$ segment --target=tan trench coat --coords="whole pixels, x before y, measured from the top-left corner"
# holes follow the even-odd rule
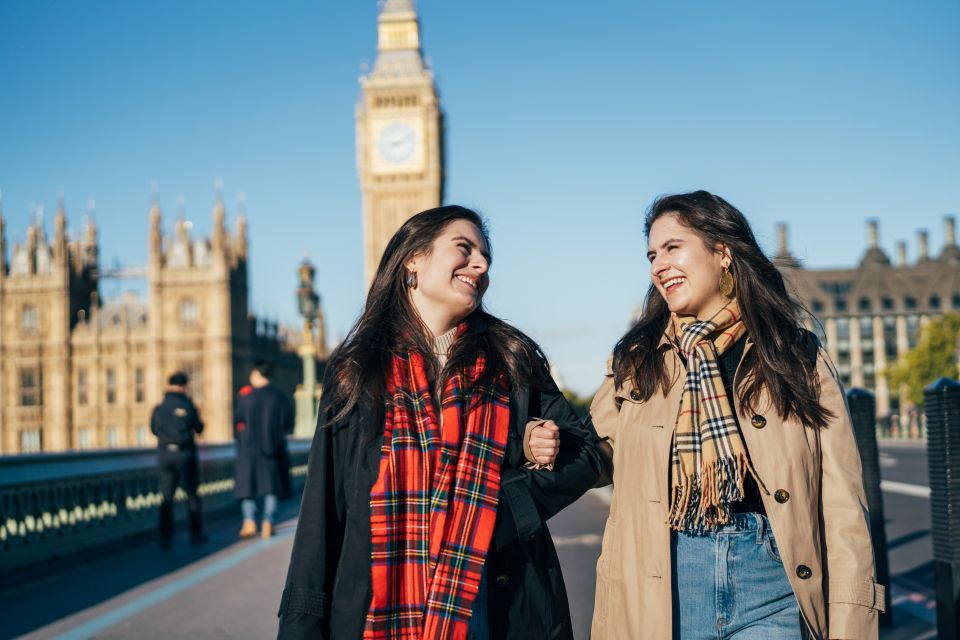
[[[884,606],[884,588],[876,583],[868,517],[861,477],[861,466],[842,387],[827,354],[821,349],[817,364],[823,405],[835,416],[824,429],[806,427],[792,419],[782,420],[766,399],[749,416],[735,406],[743,437],[757,473],[769,492],[761,496],[789,579],[809,629],[815,638],[877,638],[879,612]],[[591,405],[591,416],[600,438],[608,438],[614,452],[613,498],[598,563],[592,640],[670,639],[672,631],[671,566],[670,530],[667,525],[671,441],[686,370],[670,342],[664,339],[660,346],[674,381],[666,398],[660,392],[641,403],[630,382],[616,390],[610,371]],[[789,493],[784,503],[773,498],[778,489]],[[748,339],[744,353],[752,347]]]

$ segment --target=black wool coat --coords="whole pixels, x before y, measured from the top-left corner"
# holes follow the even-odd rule
[[[557,555],[545,521],[575,500],[595,484],[604,469],[595,431],[589,423],[584,426],[551,379],[546,389],[538,390],[525,385],[510,396],[511,427],[504,457],[496,524],[486,563],[490,637],[498,640],[573,639],[567,597]],[[279,610],[280,623],[278,637],[283,640],[301,639],[352,640],[361,638],[371,598],[370,556],[371,550],[369,494],[378,474],[383,432],[383,411],[360,405],[345,418],[329,425],[334,411],[321,401],[292,555]],[[560,428],[561,447],[553,471],[524,468],[523,435],[529,418],[553,419]],[[330,398],[332,380],[327,375],[324,398]]]
[[[293,415],[287,395],[269,385],[238,397],[235,404],[234,420],[237,449],[235,465],[235,498],[240,499],[252,498],[272,494],[282,499],[290,496],[289,461],[285,436],[293,429]]]

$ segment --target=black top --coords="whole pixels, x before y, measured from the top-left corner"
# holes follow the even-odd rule
[[[733,346],[720,356],[718,361],[720,374],[724,385],[725,392],[732,408],[737,407],[739,401],[734,391],[734,378],[744,352],[746,337],[741,337]],[[744,500],[731,504],[731,510],[735,513],[746,513],[753,512],[761,514],[766,514],[762,501],[759,488],[752,476],[748,476],[744,483]],[[733,415],[742,431],[742,426],[737,418],[737,414],[735,410]]]
[[[194,444],[194,435],[202,432],[204,426],[193,403],[185,394],[177,392],[167,392],[162,402],[155,408],[151,417],[151,431],[158,437],[158,446],[163,447],[170,444],[186,447]]]

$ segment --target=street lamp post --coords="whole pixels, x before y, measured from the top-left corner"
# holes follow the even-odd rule
[[[312,438],[315,427],[318,393],[316,381],[316,364],[317,348],[314,338],[314,325],[319,313],[319,297],[314,290],[315,267],[305,258],[298,268],[299,284],[297,291],[298,311],[304,317],[303,340],[298,352],[301,357],[303,365],[303,383],[297,387],[295,394],[296,410],[294,436],[300,438]]]

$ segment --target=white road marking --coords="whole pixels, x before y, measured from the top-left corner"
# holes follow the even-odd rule
[[[893,481],[881,481],[880,486],[882,491],[915,497],[930,498],[931,492],[930,487]]]
[[[598,534],[581,534],[583,535],[563,536],[553,536],[553,541],[556,547],[571,546],[591,546],[600,545],[602,541],[602,536]]]

